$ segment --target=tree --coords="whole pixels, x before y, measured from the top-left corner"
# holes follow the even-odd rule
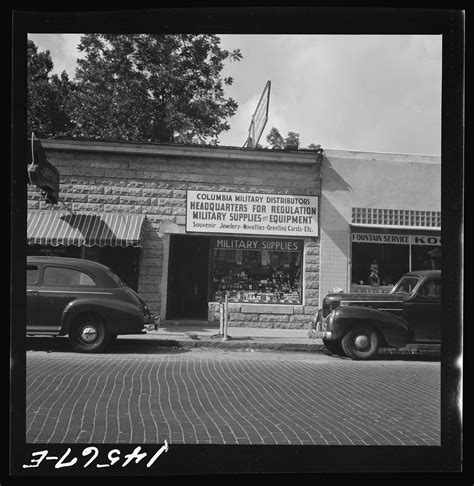
[[[266,138],[267,141],[272,149],[283,149],[284,144],[284,140],[280,133],[278,129],[274,127],[272,127],[269,133]]]
[[[286,149],[297,150],[299,147],[299,134],[294,132],[288,132],[288,134],[284,141],[285,150]]]
[[[298,150],[300,144],[299,137],[299,133],[293,132],[288,132],[287,138],[283,138],[278,129],[273,126],[266,138],[268,143],[272,149]],[[316,151],[319,156],[324,156],[324,152],[320,144],[310,143],[307,149]]]
[[[318,144],[310,143],[307,148],[316,152],[321,158],[324,157],[324,151],[320,144]]]
[[[76,74],[76,89],[71,98],[73,130],[70,135],[89,138],[155,142],[204,142],[217,143],[218,134],[231,128],[226,120],[235,114],[238,106],[234,99],[224,97],[224,85],[232,85],[233,79],[229,77],[222,79],[221,74],[225,60],[238,61],[242,58],[239,49],[232,52],[221,49],[220,40],[216,35],[188,34],[171,35],[155,34],[88,34],[82,37],[78,47],[85,55],[78,63]]]
[[[276,149],[297,150],[299,146],[299,134],[294,132],[289,132],[286,138],[284,139],[277,128],[273,127],[272,128],[266,138],[267,142],[268,142],[272,149]]]
[[[48,137],[67,134],[71,128],[68,104],[73,85],[69,80],[67,73],[63,71],[60,76],[50,74],[54,66],[49,51],[38,53],[37,46],[29,39],[27,49],[27,123],[28,137],[32,132],[38,137]]]

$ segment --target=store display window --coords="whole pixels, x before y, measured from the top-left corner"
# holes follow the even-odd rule
[[[382,244],[360,243],[354,243],[352,246],[352,286],[369,286],[373,288],[385,288],[388,292],[394,284],[408,271],[409,265],[409,247],[405,245]]]
[[[397,234],[382,232],[378,233],[352,233],[352,263],[351,292],[389,292],[397,281],[406,273],[410,271],[430,269],[439,269],[441,262],[441,239],[439,235],[427,235]]]
[[[414,245],[411,247],[412,255],[411,259],[412,263],[412,270],[441,269],[441,251],[439,246],[416,246]]]
[[[302,304],[302,278],[303,240],[240,238],[224,237],[211,239],[211,297],[213,301],[222,301],[227,293],[230,302],[269,304]]]

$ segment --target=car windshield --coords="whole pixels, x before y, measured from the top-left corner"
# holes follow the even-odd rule
[[[417,277],[412,276],[408,277],[405,277],[401,278],[393,288],[390,293],[392,294],[395,293],[403,293],[408,294],[412,293],[415,287],[419,280],[419,278]]]

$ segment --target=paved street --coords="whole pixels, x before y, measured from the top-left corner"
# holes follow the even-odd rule
[[[321,353],[306,353],[210,350],[203,349],[187,350],[165,348],[153,349],[120,349],[101,355],[76,354],[60,349],[50,352],[46,349],[36,348],[27,352],[27,443],[66,443],[71,444],[110,443],[161,444],[166,440],[171,444],[399,445],[440,445],[440,363],[436,361],[410,360],[385,358],[367,362],[360,362]]]

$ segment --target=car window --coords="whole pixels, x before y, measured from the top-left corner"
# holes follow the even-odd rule
[[[419,292],[417,293],[421,296],[426,297],[435,298],[439,299],[441,296],[441,282],[438,280],[432,280],[425,283],[421,286]]]
[[[92,278],[88,275],[80,271],[68,268],[54,267],[46,267],[44,271],[43,282],[45,285],[64,286],[94,286],[95,284]]]
[[[27,274],[26,283],[31,285],[37,283],[38,277],[38,267],[35,265],[27,265]]]
[[[414,289],[419,280],[417,277],[403,277],[395,286],[392,290],[391,293],[403,293],[410,294]]]

